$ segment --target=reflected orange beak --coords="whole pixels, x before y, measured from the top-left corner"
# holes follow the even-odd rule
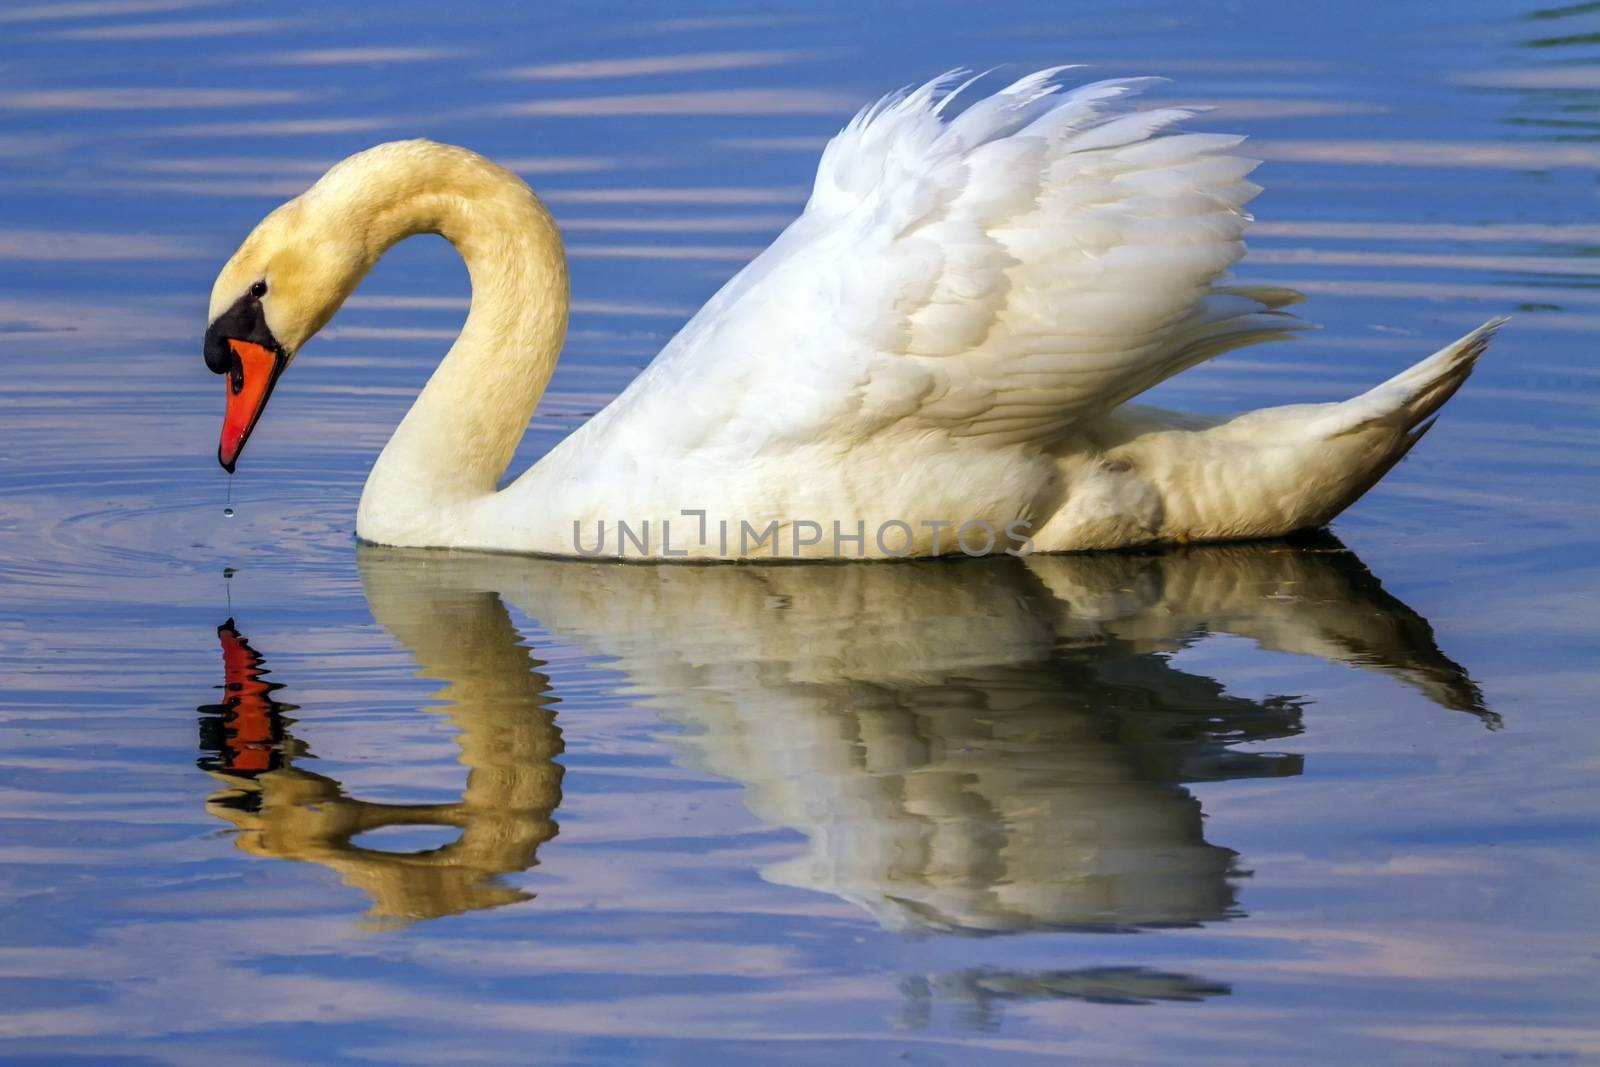
[[[198,762],[203,769],[233,777],[253,778],[283,766],[286,719],[284,714],[294,708],[273,698],[280,685],[267,681],[263,657],[251,647],[230,618],[217,629],[223,656],[224,678],[222,703],[199,705],[202,756]]]
[[[262,679],[264,673],[263,658],[236,629],[231,618],[217,629],[223,652],[226,702],[232,713],[229,728],[232,758],[223,769],[250,774],[271,770],[276,762],[277,704],[270,698],[274,686]]]
[[[231,338],[226,341],[231,353],[231,367],[226,377],[226,407],[218,449],[219,464],[231,473],[270,396],[283,367],[283,361],[276,351],[255,343]]]

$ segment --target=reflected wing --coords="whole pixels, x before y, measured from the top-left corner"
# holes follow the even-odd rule
[[[1143,649],[1177,648],[1192,634],[1231,633],[1254,640],[1260,647],[1351,665],[1401,679],[1441,707],[1473,714],[1492,730],[1501,726],[1501,717],[1486,707],[1482,693],[1465,670],[1440,650],[1429,622],[1387,591],[1365,565],[1332,534],[1320,531],[1295,542],[1198,546],[1179,554],[1031,557],[1028,565],[1066,608],[1056,625],[1066,639],[1101,640],[1107,630]]]
[[[1174,108],[1130,111],[1126,101],[1151,79],[1103,82],[1063,91],[1053,70],[1032,75],[950,117],[953,101],[966,99],[948,76],[865,109],[826,147],[806,211],[775,243],[726,286],[664,350],[620,403],[663,405],[640,425],[690,424],[695,448],[724,444],[743,453],[818,439],[849,441],[892,428],[1014,441],[1045,440],[1086,415],[1105,410],[1203,358],[1292,328],[1295,320],[1269,309],[1293,298],[1280,290],[1213,289],[1213,284],[1242,254],[1246,203],[1259,189],[1245,178],[1256,162],[1229,153],[1242,137],[1169,132],[1192,112]]]

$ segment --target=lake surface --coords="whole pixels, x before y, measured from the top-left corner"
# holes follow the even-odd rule
[[[907,1062],[1600,1060],[1595,887],[1599,881],[1600,369],[1600,5],[1319,3],[842,4],[238,5],[129,1],[0,6],[0,1011],[0,1056],[41,1063]],[[364,473],[465,315],[466,272],[440,240],[399,246],[286,378],[229,489],[214,457],[222,393],[200,356],[214,272],[259,217],[344,155],[386,138],[423,135],[470,145],[517,168],[545,195],[571,242],[575,309],[567,355],[516,461],[520,470],[617,392],[702,301],[800,208],[823,140],[867,99],[958,65],[1016,72],[1062,62],[1090,63],[1083,75],[1170,74],[1160,100],[1214,105],[1197,127],[1248,133],[1264,164],[1245,281],[1300,287],[1317,334],[1227,357],[1163,387],[1158,400],[1207,412],[1353,395],[1495,314],[1515,317],[1426,442],[1323,538],[1150,555],[868,566],[657,569],[366,549],[352,536]]]

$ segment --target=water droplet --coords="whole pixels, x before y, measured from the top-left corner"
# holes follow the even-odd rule
[[[226,507],[222,510],[225,517],[232,518],[235,514],[234,510],[230,507]]]

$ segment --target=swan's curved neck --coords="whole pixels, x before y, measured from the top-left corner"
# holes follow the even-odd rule
[[[430,142],[407,142],[382,155],[363,153],[352,173],[331,172],[322,191],[342,228],[360,234],[370,264],[395,242],[414,234],[435,233],[450,241],[466,262],[473,290],[469,314],[458,338],[388,442],[370,474],[358,509],[358,535],[384,543],[449,543],[447,525],[460,521],[461,505],[493,493],[554,370],[567,325],[568,277],[559,233],[549,213],[519,177],[474,153]]]

